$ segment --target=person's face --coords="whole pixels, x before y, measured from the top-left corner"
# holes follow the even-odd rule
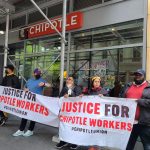
[[[42,76],[36,73],[33,73],[33,75],[35,79],[38,79]]]
[[[73,79],[69,77],[68,79],[67,77],[66,84],[67,85],[71,85],[71,87],[74,83]]]
[[[138,81],[144,80],[144,75],[142,75],[138,73],[137,72],[134,76],[134,78],[137,82]]]
[[[93,83],[93,87],[96,88],[100,87],[100,80],[99,79],[95,79]]]
[[[11,69],[7,68],[6,69],[6,73],[9,74],[13,73],[13,71]]]

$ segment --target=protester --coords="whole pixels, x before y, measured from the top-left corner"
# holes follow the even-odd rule
[[[73,77],[68,77],[66,80],[66,84],[62,90],[60,94],[60,97],[64,97],[63,96],[66,98],[71,97],[75,97],[81,95],[82,92],[80,87],[79,86],[75,86],[74,80]],[[59,149],[60,149],[68,145],[69,143],[62,141],[61,141],[55,146]],[[70,144],[70,149],[77,149],[78,147],[78,146],[74,144]]]
[[[105,91],[105,89],[101,87],[101,78],[98,76],[94,76],[92,79],[91,86],[92,84],[90,91],[89,90],[89,95],[95,95],[104,96],[108,96],[108,93],[106,89]],[[88,149],[91,150],[97,150],[97,147],[93,146],[92,146]]]
[[[12,65],[8,65],[5,67],[6,71],[5,69],[5,74],[6,74],[2,81],[1,85],[4,86],[10,87],[18,89],[20,89],[20,84],[19,79],[14,73],[14,66]],[[0,125],[3,126],[6,122],[6,121],[8,118],[5,114],[4,112],[0,111],[1,120],[0,121]]]
[[[136,111],[135,120],[135,124],[134,124],[126,150],[133,150],[138,137],[140,137],[144,148],[144,150],[150,150],[150,84],[145,79],[145,71],[141,69],[138,69],[134,74],[134,80],[132,83],[128,83],[124,88],[121,93],[121,97],[137,99],[136,101],[138,104]]]
[[[120,82],[121,81],[115,81],[114,83],[114,87],[110,90],[109,95],[111,97],[119,97],[120,91],[121,93],[122,86]]]
[[[45,81],[41,76],[42,76],[41,69],[40,71],[37,67],[34,71],[33,75],[34,77],[28,80],[25,86],[25,90],[28,91],[30,91],[34,93],[42,95],[43,93],[43,88],[46,87],[50,87],[50,84]],[[27,123],[27,119],[24,119],[24,117],[21,121],[21,123],[18,131],[13,134],[13,136],[22,136],[20,135],[27,137],[31,136],[32,134],[33,136],[33,131],[35,126],[35,122],[34,121],[30,121],[30,124],[28,129],[25,133],[24,131]]]

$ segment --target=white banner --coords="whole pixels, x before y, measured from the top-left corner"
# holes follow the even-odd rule
[[[59,125],[59,121],[58,116],[60,108],[59,103],[59,98],[48,97],[36,94],[33,93],[29,91],[25,91],[11,88],[7,87],[0,86],[0,110],[17,116],[23,118],[31,120],[44,124],[56,127],[60,126]]]
[[[66,142],[75,144],[80,145],[88,146],[93,145],[104,147],[114,148],[118,149],[125,150],[132,128],[134,122],[136,107],[136,102],[132,100],[113,98],[94,96],[85,96],[81,98],[74,98],[62,99],[61,111],[60,116],[60,125],[59,134],[60,140],[66,141]]]
[[[119,149],[123,150],[127,148],[126,147],[132,128],[134,122],[136,107],[136,102],[132,100],[127,99],[115,98],[104,97],[94,96],[88,96],[72,98],[63,98],[59,99],[59,98],[48,97],[32,93],[33,92],[27,91],[19,90],[7,87],[0,86],[0,110],[15,115],[19,117],[38,122],[44,124],[56,127],[59,127],[59,134],[60,140],[66,141],[66,142],[84,146],[97,145],[102,147],[106,147]],[[58,120],[58,113],[60,115]],[[61,112],[59,113],[60,109],[61,107]],[[59,119],[61,120],[59,124]]]

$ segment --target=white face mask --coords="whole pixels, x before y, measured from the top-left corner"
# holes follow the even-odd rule
[[[68,91],[68,95],[71,95],[72,91],[70,88]]]

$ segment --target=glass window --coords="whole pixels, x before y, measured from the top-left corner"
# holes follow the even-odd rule
[[[94,51],[78,53],[71,53],[70,58],[70,73],[74,76],[75,76],[77,84],[83,87],[89,87],[90,85],[90,80],[92,76],[97,75],[102,77],[102,84],[104,87],[109,89],[113,87],[115,79],[116,80],[120,80],[123,84],[126,82],[132,81],[133,77],[133,74],[135,70],[142,67],[142,47],[133,47],[129,48],[126,48],[109,50],[101,51]]]
[[[115,46],[120,45],[125,45],[138,43],[142,43],[143,41],[143,20],[142,19],[138,20],[122,23],[117,24],[104,27],[96,28],[97,29],[92,29],[75,33],[74,32],[71,49],[74,50],[78,50],[92,48],[99,48]]]

